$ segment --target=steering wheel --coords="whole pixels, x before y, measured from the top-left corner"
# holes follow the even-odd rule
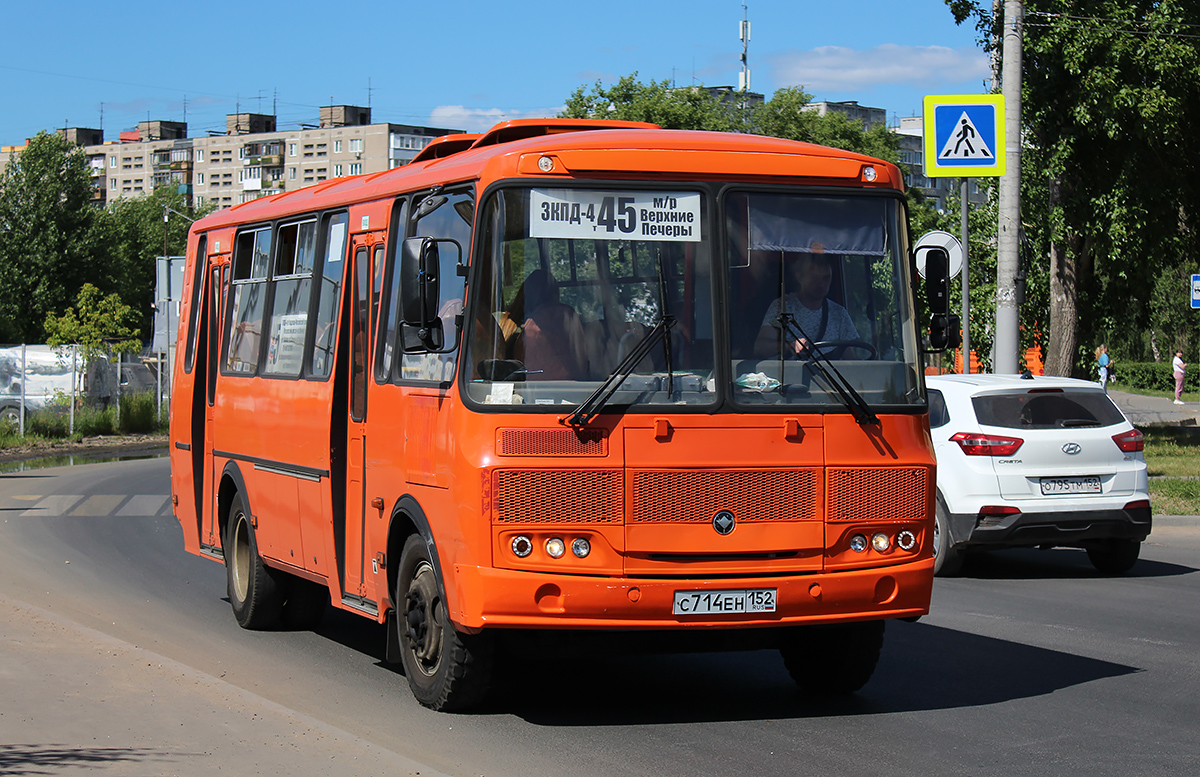
[[[809,350],[816,349],[822,350],[822,356],[827,349],[839,349],[839,353],[849,347],[860,348],[868,351],[870,355],[868,357],[869,360],[878,360],[878,352],[875,346],[868,342],[861,340],[829,340],[818,342],[810,345]]]

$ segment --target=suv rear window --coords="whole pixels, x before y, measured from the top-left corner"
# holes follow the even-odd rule
[[[1036,390],[1017,394],[992,394],[972,397],[972,401],[978,421],[982,425],[1019,429],[1043,429],[1111,426],[1122,423],[1125,418],[1107,395],[1098,391]]]

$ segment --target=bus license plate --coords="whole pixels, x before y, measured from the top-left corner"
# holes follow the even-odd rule
[[[1101,493],[1102,489],[1099,476],[1084,476],[1082,477],[1057,477],[1051,478],[1043,477],[1040,482],[1042,495],[1093,493]]]
[[[742,590],[676,591],[674,595],[673,615],[776,612],[777,589],[750,589]]]

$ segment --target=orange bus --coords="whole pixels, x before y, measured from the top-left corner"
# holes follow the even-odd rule
[[[330,604],[387,624],[387,658],[400,661],[418,701],[437,710],[462,709],[481,700],[504,642],[601,631],[643,648],[659,641],[675,650],[778,648],[798,685],[823,692],[856,691],[871,677],[882,645],[884,621],[927,614],[932,582],[934,474],[902,179],[895,165],[848,152],[759,136],[667,130],[646,123],[520,119],[481,134],[441,137],[401,169],[330,181],[239,205],[201,219],[191,229],[171,406],[172,499],[187,551],[224,562],[234,617],[246,629],[312,627]]]

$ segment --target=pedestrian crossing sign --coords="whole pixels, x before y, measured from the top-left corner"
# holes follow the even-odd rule
[[[924,175],[928,177],[1001,177],[1005,171],[1005,129],[1003,95],[929,95],[924,98]]]

